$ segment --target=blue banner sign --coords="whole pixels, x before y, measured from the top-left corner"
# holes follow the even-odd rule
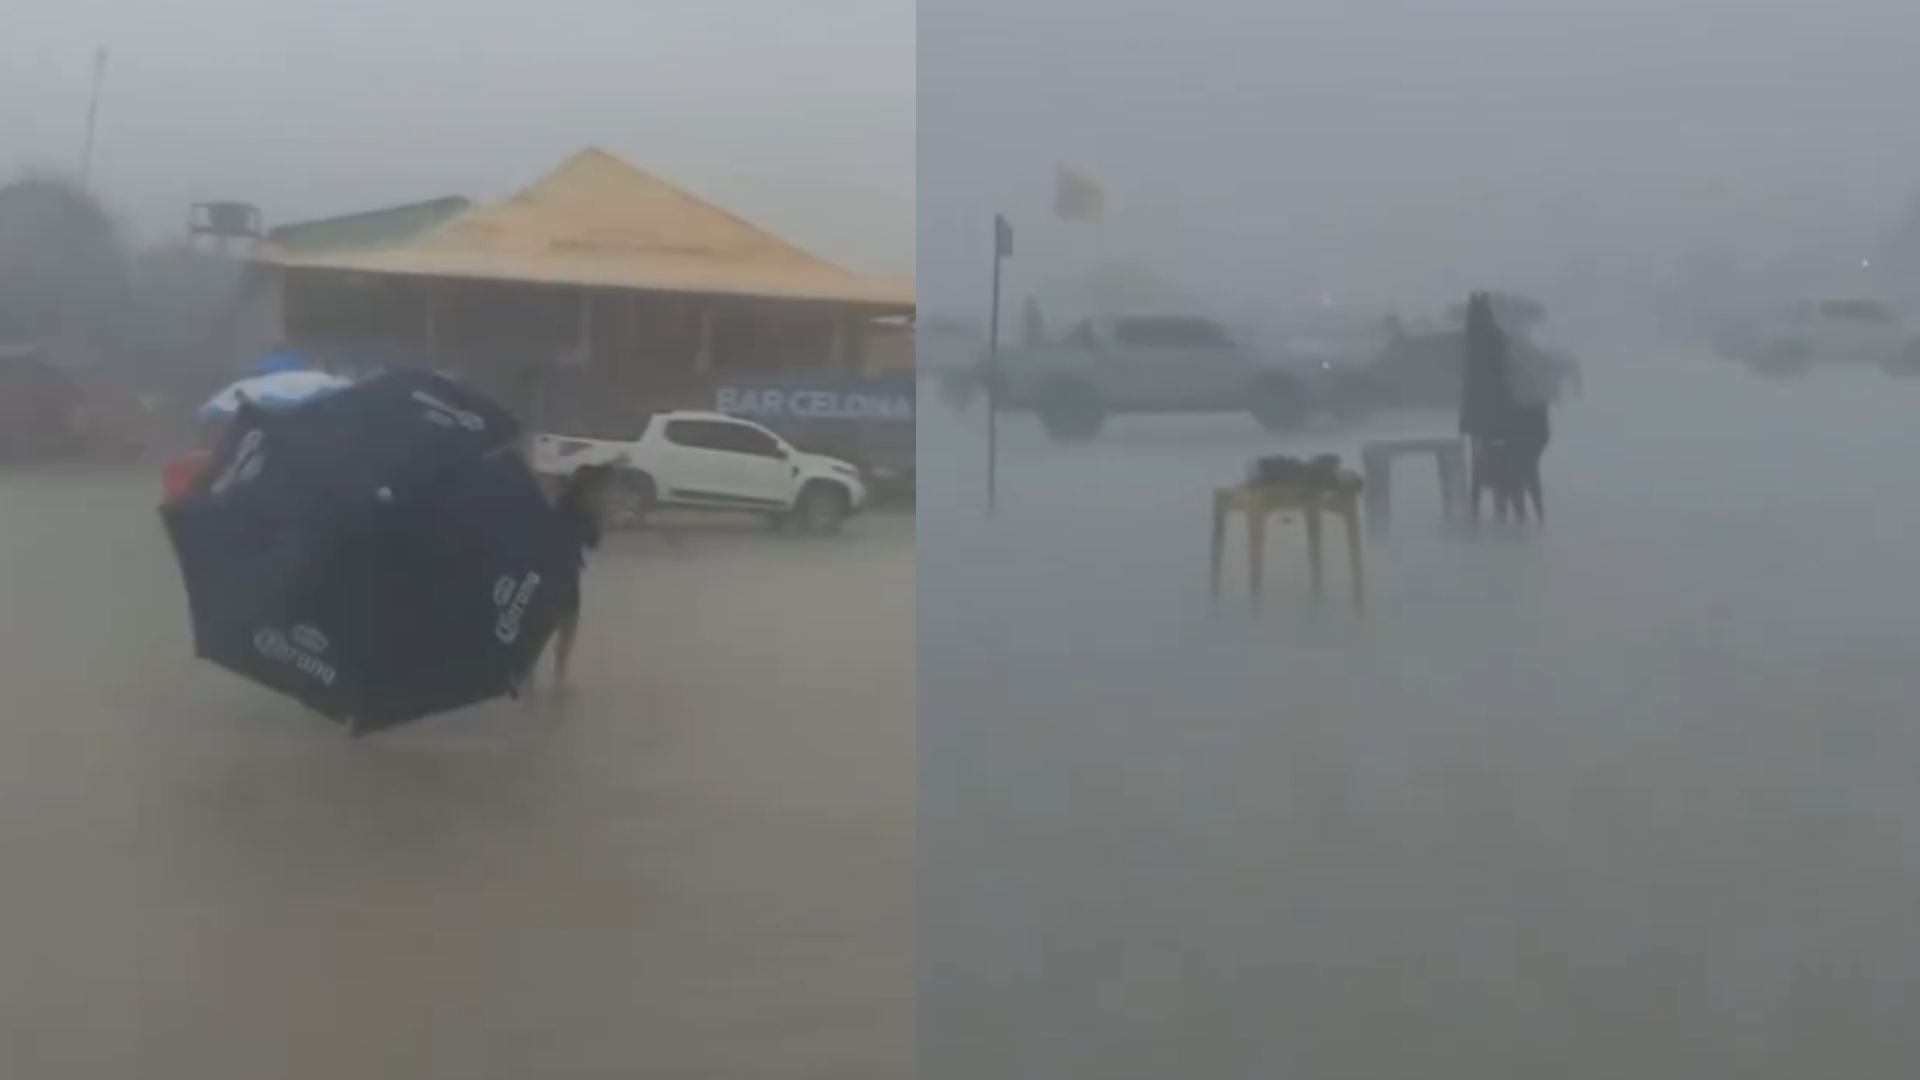
[[[840,423],[914,425],[916,383],[912,375],[858,376],[820,375],[730,380],[715,386],[714,410],[776,426],[783,424]]]

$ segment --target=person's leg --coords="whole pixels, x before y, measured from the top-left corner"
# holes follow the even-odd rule
[[[1503,441],[1488,440],[1483,445],[1482,482],[1492,496],[1494,520],[1504,524],[1511,520],[1512,504],[1512,455],[1510,445]]]
[[[1487,489],[1486,452],[1486,445],[1483,440],[1476,438],[1469,440],[1469,482],[1470,490],[1468,511],[1470,523],[1479,521],[1482,494]]]
[[[565,686],[571,657],[577,634],[580,612],[576,609],[561,617],[556,632],[554,647],[554,669],[556,686]]]
[[[1502,505],[1500,517],[1503,522],[1525,522],[1525,506],[1521,491],[1523,486],[1521,478],[1523,455],[1519,446],[1510,440],[1500,446],[1498,477],[1499,499]]]
[[[1513,460],[1510,481],[1516,520],[1523,523],[1529,520],[1530,514],[1529,494],[1531,483],[1529,478],[1532,465],[1532,459],[1528,448],[1517,444],[1513,449]]]
[[[1534,516],[1539,523],[1544,524],[1545,520],[1543,483],[1541,469],[1543,449],[1531,451],[1528,458],[1526,477],[1526,495],[1532,500]]]

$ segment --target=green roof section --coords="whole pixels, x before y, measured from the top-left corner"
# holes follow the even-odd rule
[[[449,196],[430,200],[346,215],[285,224],[268,230],[266,240],[285,252],[303,253],[383,246],[403,242],[436,227],[468,209],[472,203],[465,197]]]

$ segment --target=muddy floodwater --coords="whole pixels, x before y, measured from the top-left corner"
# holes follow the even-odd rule
[[[832,542],[773,537],[752,528],[696,531],[677,551],[650,537],[617,537],[590,568],[574,691],[565,701],[487,706],[354,743],[327,723],[192,659],[182,594],[156,516],[158,471],[62,469],[0,473],[0,1036],[6,1077],[764,1078],[899,1078],[913,1069],[915,615],[912,517],[873,516]]]
[[[1337,546],[1326,603],[1312,602],[1298,528],[1272,533],[1265,611],[1249,612],[1236,536],[1219,610],[1206,604],[1208,494],[1261,452],[1352,451],[1363,437],[1446,433],[1452,417],[1383,417],[1365,429],[1269,438],[1245,418],[1125,419],[1087,445],[1054,446],[1027,420],[1005,422],[999,516],[981,513],[981,417],[929,406],[922,421],[920,547],[921,1046],[924,1077],[1525,1078],[1894,1076],[1920,1070],[1920,1041],[1909,1015],[1920,978],[1920,384],[1865,369],[1766,383],[1700,355],[1587,348],[1587,393],[1560,410],[1545,467],[1552,524],[1538,535],[1445,536],[1429,468],[1402,466],[1391,541],[1370,548],[1371,600],[1363,618],[1347,608]]]

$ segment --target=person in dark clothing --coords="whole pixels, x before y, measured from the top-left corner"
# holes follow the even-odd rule
[[[1520,520],[1526,520],[1529,500],[1535,520],[1544,524],[1545,518],[1541,460],[1551,437],[1549,407],[1545,401],[1518,404],[1514,412],[1508,447],[1511,456],[1512,480],[1515,490],[1513,502]]]
[[[1483,492],[1494,494],[1496,514],[1504,520],[1515,507],[1517,472],[1513,442],[1514,398],[1507,339],[1495,320],[1489,295],[1479,291],[1470,297],[1466,309],[1459,430],[1468,439],[1471,452],[1470,512],[1477,521]]]
[[[1525,459],[1518,440],[1512,430],[1502,430],[1476,441],[1472,457],[1473,507],[1477,519],[1478,501],[1482,491],[1491,494],[1495,519],[1500,522],[1525,521],[1524,479]]]
[[[1507,427],[1511,449],[1516,508],[1521,519],[1525,521],[1530,502],[1533,519],[1544,524],[1545,518],[1541,460],[1551,439],[1550,412],[1564,378],[1565,364],[1552,354],[1522,344],[1512,355],[1513,390],[1515,401]]]
[[[570,476],[554,505],[564,527],[577,545],[579,565],[584,573],[587,551],[597,548],[602,538],[607,493],[613,476],[612,468],[604,465],[587,465],[579,468]],[[572,593],[561,599],[561,613],[554,642],[554,671],[557,684],[564,685],[579,625],[581,602],[580,587],[576,584]]]

